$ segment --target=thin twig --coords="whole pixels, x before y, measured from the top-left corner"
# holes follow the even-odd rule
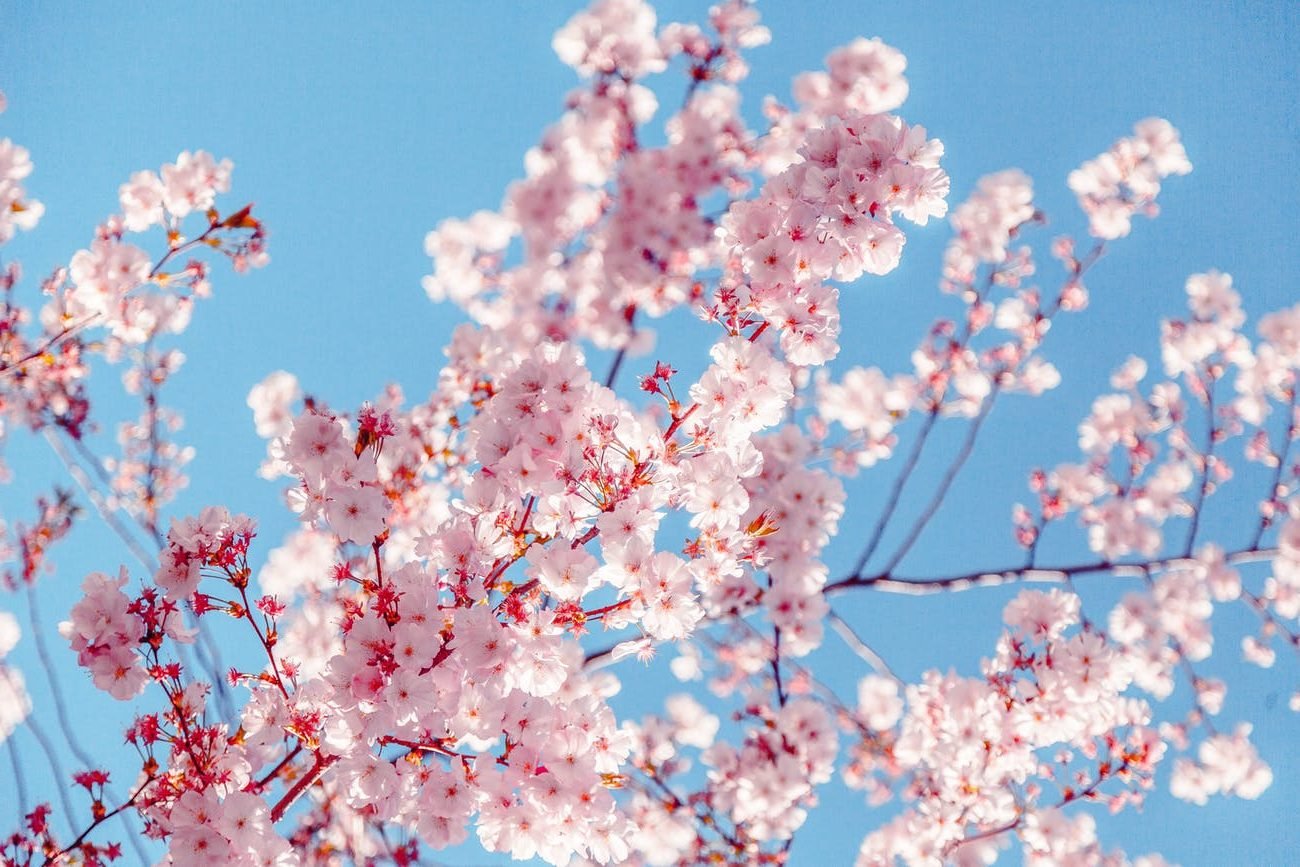
[[[144,791],[156,778],[151,774],[135,791],[127,801],[121,804],[113,810],[98,817],[86,828],[67,846],[47,858],[45,865],[57,864],[61,858],[81,846],[85,839],[99,826],[112,817],[122,814],[132,806]]]
[[[1269,484],[1268,495],[1270,506],[1275,507],[1278,497],[1278,490],[1286,465],[1295,432],[1295,417],[1300,395],[1300,381],[1291,388],[1291,399],[1288,407],[1281,448],[1273,452],[1277,461]],[[1251,543],[1251,547],[1258,547],[1266,531],[1272,523],[1274,513],[1270,512],[1262,515]]]
[[[608,388],[613,388],[615,382],[625,358],[627,351],[626,345],[617,350],[610,368],[604,381],[604,385]]]
[[[785,707],[787,699],[786,693],[783,686],[781,672],[781,657],[780,648],[781,630],[779,626],[773,626],[773,655],[770,661],[775,683],[775,689],[779,706]]]
[[[25,721],[26,728],[33,734],[45,755],[57,784],[55,788],[70,827],[72,822],[73,810],[67,792],[67,785],[68,779],[56,752],[33,713],[29,713]]]
[[[1060,567],[1019,567],[1002,570],[985,570],[940,577],[904,577],[883,573],[868,577],[852,575],[830,583],[823,589],[823,593],[832,594],[855,588],[867,588],[910,595],[928,595],[945,592],[958,592],[981,587],[990,587],[1022,582],[1063,583],[1074,576],[1108,572],[1120,577],[1141,577],[1147,569],[1159,570],[1195,565],[1199,562],[1189,557],[1176,556],[1135,563],[1121,563],[1106,560]],[[1276,556],[1277,548],[1248,548],[1226,554],[1226,561],[1233,565],[1269,560]]]
[[[121,522],[85,471],[52,430],[47,427],[44,431],[45,438],[94,507],[97,513],[104,522],[124,543],[146,572],[152,575],[157,567],[150,556]]]
[[[996,383],[983,402],[969,429],[959,451],[948,468],[923,511],[894,555],[890,559],[882,571],[889,573],[898,565],[918,539],[930,521],[942,505],[951,486],[962,468],[972,453],[979,433],[992,408],[999,391]]]
[[[1189,530],[1183,550],[1184,556],[1189,556],[1193,550],[1203,508],[1210,484],[1210,475],[1215,459],[1214,455],[1215,439],[1214,400],[1213,390],[1216,380],[1211,376],[1207,376],[1206,395],[1207,434],[1205,450],[1201,453],[1201,477],[1196,499],[1192,507]]]
[[[832,609],[827,613],[831,626],[851,650],[870,665],[879,674],[901,684],[902,682],[880,655],[861,638],[847,621]]]
[[[292,806],[305,792],[312,785],[317,781],[327,768],[338,760],[339,756],[325,756],[317,752],[312,767],[304,773],[273,807],[270,813],[270,821],[272,825],[278,823]]]
[[[251,785],[251,790],[257,794],[278,777],[281,772],[305,749],[300,741],[293,748],[287,752],[283,759],[261,778]]]
[[[78,330],[94,321],[100,314],[94,314],[82,320],[65,325],[61,330],[47,338],[43,343],[20,358],[12,362],[0,364],[0,377],[17,371],[28,362],[41,358],[58,344]]]
[[[892,485],[884,508],[875,525],[866,545],[855,564],[853,574],[861,574],[872,556],[878,548],[888,524],[899,504],[902,492],[917,465],[927,439],[939,416],[939,409],[937,405],[928,415],[899,474]]]
[[[17,798],[18,818],[18,824],[21,824],[28,812],[28,798],[25,777],[19,759],[14,736],[17,732],[12,732],[6,740],[6,745],[13,771]]]

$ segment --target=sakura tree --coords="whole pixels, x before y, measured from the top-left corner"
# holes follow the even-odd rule
[[[1023,501],[988,504],[1007,513],[1004,559],[931,574],[910,567],[919,546],[942,546],[951,495],[998,405],[1049,400],[1071,377],[1052,363],[1052,328],[1085,318],[1114,251],[1138,245],[1166,184],[1194,184],[1195,146],[1164,118],[1119,118],[1113,140],[1083,144],[1067,184],[1080,212],[1046,214],[1025,171],[995,166],[954,201],[944,144],[902,111],[909,92],[904,54],[879,38],[848,39],[752,120],[741,110],[751,63],[772,36],[747,0],[722,1],[699,22],[662,22],[643,0],[597,0],[554,34],[553,50],[579,79],[495,209],[445,219],[427,234],[425,293],[461,317],[427,396],[376,377],[371,401],[347,406],[308,371],[270,370],[246,395],[252,426],[267,445],[259,476],[279,488],[293,531],[268,539],[238,492],[189,513],[174,508],[194,456],[166,390],[184,360],[179,337],[216,287],[237,294],[235,275],[270,264],[268,232],[229,160],[197,149],[123,179],[111,214],[49,276],[33,281],[10,259],[0,275],[0,434],[46,442],[68,483],[4,508],[5,601],[0,616],[0,735],[13,761],[0,781],[3,864],[421,864],[471,839],[499,857],[559,864],[782,864],[797,861],[799,833],[831,788],[854,792],[835,818],[861,840],[857,864],[1166,864],[1134,835],[1106,835],[1104,815],[1135,815],[1150,797],[1207,805],[1262,796],[1274,774],[1214,657],[1276,672],[1290,711],[1300,711],[1293,666],[1300,649],[1300,305],[1248,314],[1231,276],[1214,269],[1186,273],[1186,314],[1151,324],[1159,364],[1132,355],[1047,466],[1024,465]],[[910,238],[929,233],[948,239],[928,273],[944,307],[902,363],[831,363],[864,354],[840,301],[900,267]],[[948,658],[913,677],[879,651],[853,600],[913,596],[936,613],[999,592],[1004,603],[981,654]],[[0,244],[40,227],[40,182],[27,149],[0,139]],[[120,757],[94,755],[83,743],[98,720],[80,709],[117,701],[131,708]],[[678,684],[644,714],[622,710],[652,659],[667,659]],[[136,411],[103,454],[102,374],[112,369]],[[60,552],[97,524],[114,534],[91,574],[56,569]],[[41,617],[38,583],[66,588],[58,623]],[[19,641],[36,644],[37,670],[6,661]],[[708,339],[694,344],[663,339],[685,322]],[[1209,507],[1228,498],[1241,506],[1230,520]],[[1294,735],[1293,716],[1265,721]]]

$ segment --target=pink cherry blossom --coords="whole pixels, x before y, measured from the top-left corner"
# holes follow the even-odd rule
[[[111,214],[26,307],[16,265],[0,271],[0,437],[40,431],[144,571],[88,574],[59,631],[96,688],[133,706],[126,738],[141,762],[132,781],[87,767],[73,781],[92,801],[86,818],[35,807],[0,856],[103,864],[119,857],[100,825],[129,815],[169,864],[409,863],[474,837],[485,851],[555,864],[787,864],[827,785],[860,790],[868,806],[857,864],[988,864],[1013,845],[1025,864],[1161,864],[1109,848],[1090,804],[1131,811],[1161,789],[1199,805],[1218,795],[1257,799],[1273,782],[1227,671],[1205,665],[1217,653],[1280,671],[1300,643],[1299,306],[1264,314],[1246,335],[1251,289],[1212,269],[1185,278],[1186,314],[1160,322],[1156,356],[1127,356],[1056,456],[1027,469],[1029,495],[1012,509],[1010,561],[938,574],[911,571],[924,546],[954,547],[932,524],[951,494],[996,402],[1036,399],[1069,378],[1051,359],[1052,326],[1089,305],[1094,269],[1139,215],[1154,216],[1163,183],[1192,169],[1175,127],[1151,118],[1066,178],[1096,243],[1040,236],[1047,217],[1028,174],[1009,168],[970,181],[968,198],[950,206],[945,144],[896,114],[909,94],[906,57],[879,38],[854,39],[793,80],[790,107],[769,96],[756,130],[743,93],[753,50],[773,38],[748,0],[721,1],[702,22],[662,22],[645,0],[598,0],[563,24],[551,46],[580,79],[493,209],[444,220],[425,236],[425,294],[464,313],[424,394],[379,384],[360,405],[329,405],[325,384],[275,370],[247,391],[253,431],[267,443],[260,475],[280,487],[292,526],[277,543],[257,539],[257,521],[218,504],[172,515],[194,454],[165,390],[186,359],[173,345],[225,272],[267,264],[266,230],[248,207],[227,208],[233,164],[199,149],[125,180]],[[980,660],[886,660],[867,631],[870,594],[949,595],[1013,585]],[[948,233],[937,275],[943,310],[896,361],[869,357],[845,303],[899,268],[913,232]],[[74,495],[58,489],[0,532],[6,586],[29,588],[52,573],[51,551],[74,529]],[[0,140],[0,244],[42,216],[24,186],[33,169],[26,149]],[[41,717],[12,658],[18,622],[0,611],[0,741]],[[643,690],[640,667],[663,656],[682,687],[635,721],[617,694]],[[121,364],[121,390],[140,407],[111,425],[87,383],[100,363]],[[864,667],[827,672],[828,642],[841,642]],[[1206,503],[1231,483],[1241,495],[1227,524]],[[700,341],[655,342],[693,314]],[[109,455],[97,455],[96,429],[118,433]],[[871,515],[849,499],[872,489]]]

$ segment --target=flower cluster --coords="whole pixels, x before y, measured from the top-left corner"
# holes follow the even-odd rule
[[[1205,804],[1211,794],[1221,794],[1250,799],[1258,798],[1272,783],[1273,775],[1268,766],[1261,761],[1253,745],[1246,739],[1251,730],[1250,724],[1241,724],[1233,734],[1218,734],[1204,740],[1198,749],[1197,760],[1179,759],[1175,764],[1170,784],[1174,796],[1199,804]]]
[[[780,633],[781,651],[792,656],[805,656],[821,644],[828,605],[822,593],[828,579],[828,569],[819,557],[836,532],[844,510],[845,493],[841,483],[827,472],[807,466],[811,448],[792,426],[759,441],[764,471],[745,483],[750,506],[746,516],[747,524],[758,537],[756,560],[767,574],[768,589],[759,591],[771,622]]]
[[[623,72],[632,77],[639,77],[665,69],[666,60],[656,35],[656,16],[653,8],[640,0],[597,0],[589,10],[577,14],[555,34],[552,45],[560,59],[585,76]]]
[[[806,72],[796,77],[792,87],[798,108],[792,110],[769,96],[764,108],[772,126],[758,145],[764,174],[771,176],[779,173],[798,160],[798,152],[808,131],[824,125],[829,118],[888,113],[900,107],[908,95],[909,87],[905,77],[906,59],[901,52],[877,39],[858,38],[849,44],[835,49],[825,58],[826,71]]]
[[[17,229],[29,230],[35,227],[43,213],[43,206],[40,202],[26,198],[26,191],[22,184],[33,168],[28,151],[7,138],[0,140],[0,243],[9,242]]]
[[[951,218],[954,236],[945,250],[942,287],[947,291],[960,291],[974,286],[978,267],[987,264],[1000,264],[1007,259],[1010,245],[1020,229],[1034,219],[1037,212],[1034,206],[1032,181],[1022,171],[1011,169],[981,178],[974,193],[953,211]]]
[[[740,860],[744,863],[782,863],[781,845],[791,840],[815,800],[814,787],[831,780],[838,742],[832,715],[820,701],[804,696],[772,708],[756,701],[747,712],[751,722],[738,746],[717,739],[719,720],[686,694],[669,698],[666,718],[650,717],[630,728],[635,737],[636,754],[631,813],[639,829],[632,841],[648,865],[662,865]],[[693,751],[706,771],[700,790],[690,792]]]
[[[810,132],[799,153],[802,159],[768,181],[755,199],[735,203],[723,220],[727,241],[744,268],[749,307],[780,330],[782,349],[791,362],[803,365],[823,364],[837,354],[839,326],[835,291],[824,284],[826,280],[853,281],[865,274],[885,274],[897,267],[906,237],[893,221],[895,213],[923,226],[930,217],[946,214],[947,176],[939,166],[942,144],[927,137],[924,127],[910,127],[896,117],[885,115],[851,115]]]
[[[924,864],[951,857],[989,858],[997,850],[997,836],[1030,821],[1047,822],[1058,808],[1079,799],[1108,800],[1113,808],[1140,801],[1166,746],[1151,726],[1151,708],[1124,695],[1132,679],[1117,651],[1087,626],[1078,632],[1080,599],[1068,593],[1025,591],[1007,606],[1003,616],[1009,628],[999,642],[996,655],[985,663],[983,679],[928,673],[921,684],[907,688],[907,709],[891,747],[889,772],[907,776],[906,795],[915,805],[865,839],[858,861],[862,865],[895,863]],[[1027,854],[1044,853],[1026,833]]]
[[[1080,205],[1089,218],[1091,234],[1100,239],[1114,239],[1128,236],[1133,215],[1154,216],[1159,211],[1155,201],[1161,187],[1160,181],[1171,175],[1185,175],[1192,169],[1176,129],[1162,118],[1147,118],[1134,126],[1134,136],[1118,139],[1108,151],[1087,162],[1068,177],[1069,187],[1077,195]]]
[[[159,570],[153,579],[169,598],[179,601],[189,600],[197,593],[204,566],[233,573],[235,580],[248,581],[242,564],[246,559],[248,547],[255,533],[255,524],[245,516],[232,516],[223,507],[210,507],[196,518],[187,518],[174,523],[169,531]]]
[[[82,596],[70,612],[70,619],[60,624],[60,632],[77,655],[78,663],[89,670],[97,687],[119,700],[131,699],[143,692],[150,676],[141,645],[156,647],[164,637],[177,641],[190,641],[193,636],[181,623],[180,613],[175,605],[160,602],[153,591],[147,590],[137,598],[132,598],[122,591],[129,579],[124,568],[116,580],[103,573],[92,573],[82,582]]]

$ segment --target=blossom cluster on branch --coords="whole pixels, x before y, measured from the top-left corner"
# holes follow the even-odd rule
[[[1151,118],[1069,176],[1092,240],[1052,239],[1047,279],[1026,236],[1046,222],[1029,177],[1014,168],[986,176],[951,210],[943,144],[895,114],[909,93],[903,54],[877,39],[852,41],[795,81],[793,106],[768,98],[757,130],[740,113],[747,53],[771,38],[748,0],[723,0],[704,25],[660,22],[644,0],[598,0],[555,35],[555,52],[582,77],[496,209],[444,222],[427,235],[429,297],[463,309],[434,391],[415,400],[390,384],[360,408],[335,408],[290,372],[274,371],[247,396],[256,431],[268,444],[260,475],[281,484],[298,528],[277,547],[258,536],[257,521],[216,503],[192,516],[166,514],[193,454],[161,392],[184,358],[168,344],[210,289],[211,259],[225,257],[236,271],[267,264],[266,232],[249,207],[223,210],[233,165],[199,150],[130,178],[89,244],[43,282],[44,305],[24,307],[16,264],[0,275],[0,434],[42,433],[96,514],[122,538],[136,564],[89,575],[58,634],[97,688],[139,709],[125,739],[140,755],[136,778],[116,781],[87,761],[67,779],[90,807],[58,821],[39,803],[0,845],[1,864],[109,863],[147,846],[170,863],[264,865],[411,864],[474,833],[487,850],[559,864],[783,864],[822,787],[837,776],[872,805],[900,801],[887,821],[866,813],[859,865],[988,863],[1014,842],[1028,863],[1164,864],[1104,849],[1086,802],[1133,810],[1161,780],[1177,798],[1258,797],[1273,779],[1244,722],[1219,727],[1229,684],[1197,672],[1214,648],[1213,613],[1224,605],[1248,608],[1259,628],[1240,643],[1245,660],[1269,668],[1280,648],[1300,653],[1299,306],[1263,316],[1253,342],[1231,276],[1213,271],[1188,278],[1188,317],[1161,325],[1162,379],[1132,357],[1079,426],[1079,460],[1029,472],[1030,502],[1012,509],[1013,566],[918,578],[899,570],[942,504],[1000,396],[1040,396],[1063,380],[1043,349],[1058,316],[1084,312],[1095,267],[1140,216],[1155,217],[1162,182],[1192,169],[1174,126]],[[1005,630],[982,663],[904,683],[832,605],[843,592],[950,593],[1021,582],[1060,585],[1023,591],[1004,608]],[[947,216],[952,229],[938,284],[956,310],[923,333],[905,370],[825,367],[840,351],[839,295],[898,267],[909,233]],[[72,493],[57,490],[3,532],[9,588],[31,592],[81,512]],[[1270,474],[1251,539],[1216,539],[1202,517],[1206,500],[1231,479],[1238,454]],[[631,721],[615,712],[621,670],[665,651],[674,675],[709,689],[666,697],[663,713]],[[88,375],[95,364],[116,364],[141,416],[119,428],[120,454],[99,457],[87,442],[97,423]],[[0,243],[37,223],[27,151],[0,140]],[[904,520],[899,501],[938,425],[958,427],[964,437],[919,513]],[[19,626],[0,612],[0,742],[35,719],[22,673],[5,662]],[[832,629],[874,669],[845,697],[818,680],[810,658]],[[715,336],[707,355],[646,361],[659,319],[695,314]],[[1097,560],[1057,566],[1039,551],[1045,533],[1074,516]],[[1074,580],[1095,573],[1139,579],[1111,611],[1085,611]],[[893,465],[879,515],[853,510],[842,479]],[[645,143],[660,106],[649,76],[685,72],[684,101],[663,120],[663,145]],[[241,635],[257,662],[222,668],[215,630]],[[831,575],[826,552],[850,523],[850,542],[851,573]],[[608,372],[592,372],[589,347],[614,354]],[[56,711],[71,751],[79,751],[60,697]]]

